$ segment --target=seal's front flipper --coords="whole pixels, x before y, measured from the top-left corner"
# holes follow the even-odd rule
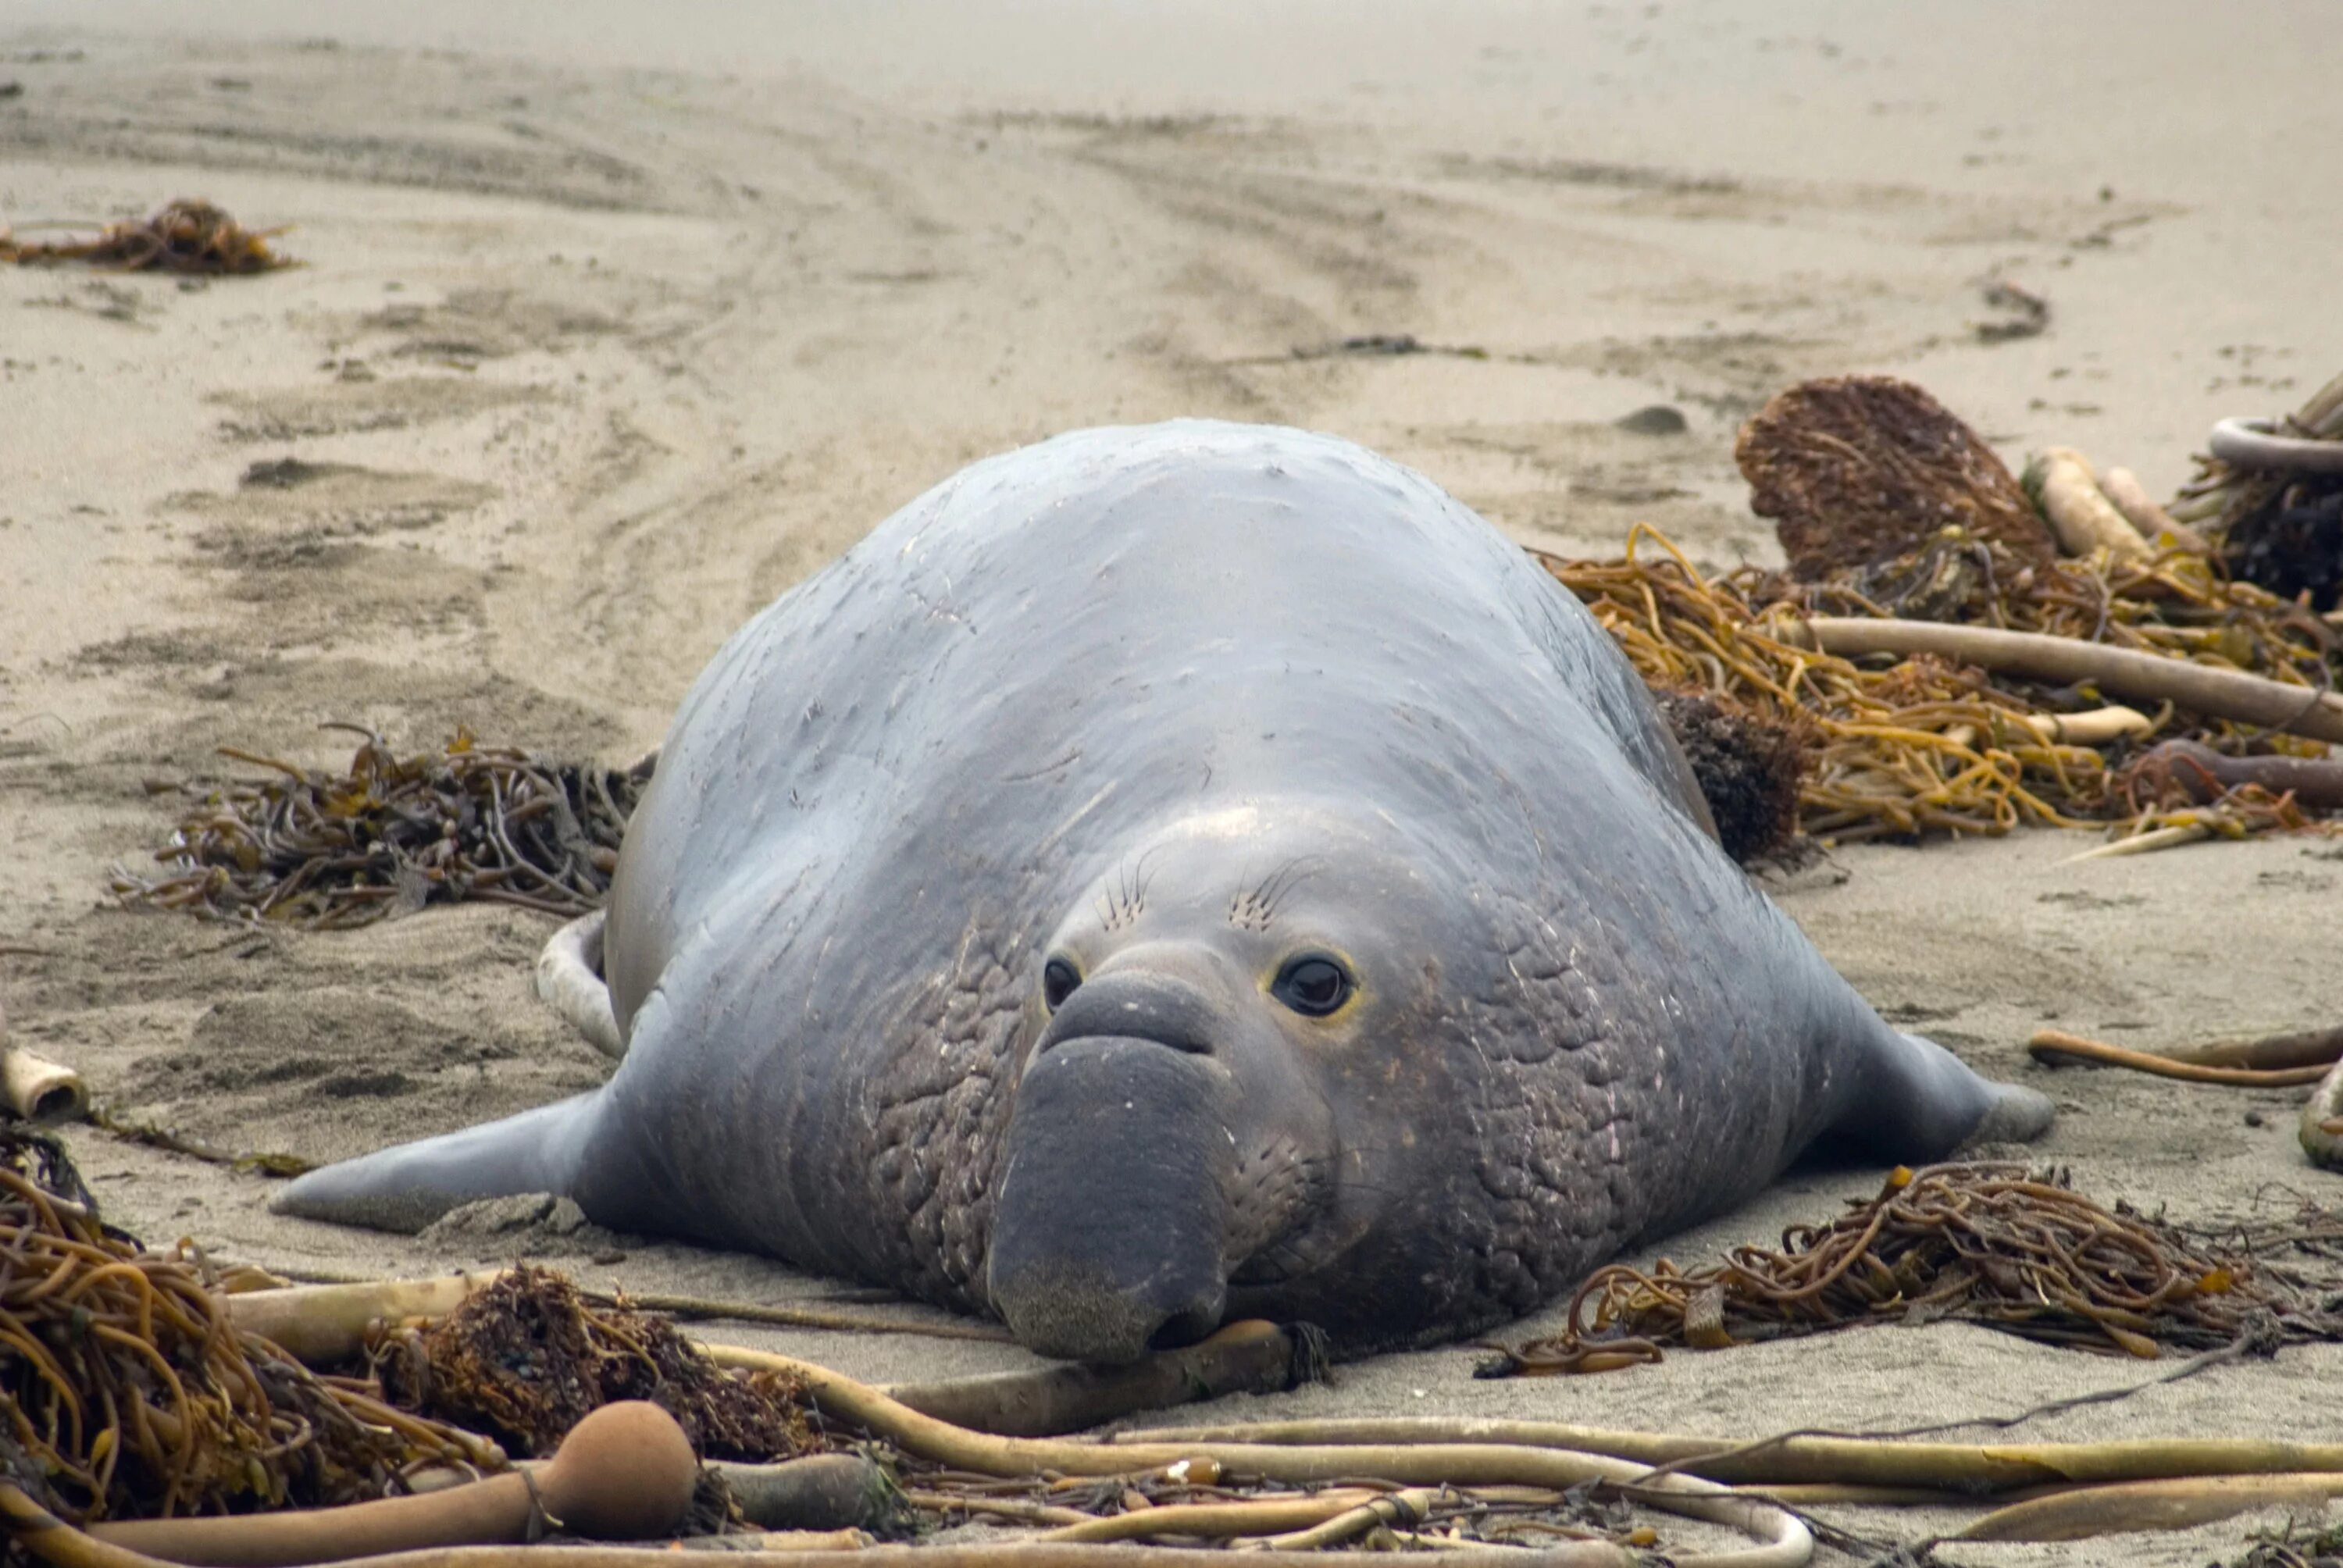
[[[1942,1160],[1976,1142],[2032,1141],[2047,1131],[2056,1115],[2053,1102],[2037,1090],[1984,1079],[1936,1041],[1895,1030],[1874,1020],[1865,1034],[1855,1093],[1832,1132],[1835,1137],[1899,1162],[1915,1163]]]
[[[272,1212],[412,1234],[461,1204],[482,1199],[532,1192],[570,1195],[582,1163],[585,1144],[600,1101],[590,1093],[475,1128],[393,1147],[318,1170],[297,1180],[271,1201]]]

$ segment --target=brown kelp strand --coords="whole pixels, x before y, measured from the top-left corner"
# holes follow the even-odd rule
[[[2217,1250],[2200,1238],[2118,1204],[2112,1211],[2072,1191],[2063,1173],[2036,1174],[2012,1163],[1954,1163],[1892,1173],[1881,1193],[1828,1224],[1789,1227],[1778,1250],[1737,1246],[1717,1265],[1688,1271],[1664,1259],[1647,1270],[1615,1264],[1595,1271],[1572,1300],[1563,1334],[1503,1352],[1481,1372],[1494,1376],[1593,1370],[1652,1359],[1654,1347],[1718,1348],[1884,1322],[1963,1322],[1994,1327],[2040,1342],[2152,1359],[2167,1348],[2193,1351],[2343,1336],[2343,1322],[2323,1311],[2319,1293],[2256,1270],[2250,1254]],[[1632,1347],[1636,1354],[1600,1360],[1614,1344]]]
[[[1606,626],[1644,679],[1659,690],[1711,694],[1778,727],[1798,726],[1805,765],[1798,793],[1802,829],[1840,841],[1932,832],[1999,834],[2025,823],[2067,827],[2120,821],[2137,830],[2187,823],[2234,837],[2264,827],[2308,825],[2312,814],[2290,794],[2247,781],[2207,798],[2177,796],[2117,775],[2125,761],[2158,739],[2187,739],[2227,755],[2323,756],[2325,745],[2175,709],[2132,716],[2087,689],[2056,688],[1928,656],[1844,658],[1801,645],[1801,620],[1817,616],[1938,620],[2066,638],[2252,674],[2302,689],[2308,702],[2330,683],[2335,637],[2318,618],[2251,586],[2225,581],[2202,559],[2167,551],[2142,563],[2027,559],[1990,540],[1951,529],[1898,559],[1806,582],[1755,568],[1706,577],[1655,530],[1638,526],[1618,561],[1540,560]],[[2122,720],[2103,735],[2084,720]]]
[[[186,275],[250,275],[297,265],[267,244],[282,229],[247,230],[217,206],[202,200],[173,200],[146,218],[113,224],[95,237],[53,241],[26,241],[0,227],[0,262],[43,264],[77,262],[127,271],[152,270]]]
[[[236,1330],[220,1305],[220,1282],[197,1252],[153,1253],[99,1218],[95,1202],[58,1142],[14,1124],[0,1126],[0,1471],[57,1516],[74,1522],[334,1503],[379,1497],[398,1490],[406,1468],[421,1462],[501,1463],[496,1449],[430,1421],[387,1410],[363,1385],[316,1376],[266,1340]]]
[[[331,777],[272,758],[224,748],[223,756],[273,771],[263,779],[173,786],[196,802],[156,858],[167,869],[158,877],[116,869],[111,889],[127,905],[188,910],[217,919],[274,920],[322,929],[355,926],[441,901],[490,900],[572,917],[600,907],[626,825],[649,770],[622,771],[550,762],[517,749],[482,747],[464,729],[438,751],[397,758],[378,734],[349,725],[332,725],[365,736],[347,773]]]

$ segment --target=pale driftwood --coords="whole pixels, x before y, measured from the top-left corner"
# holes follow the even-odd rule
[[[1954,1539],[1986,1542],[2037,1542],[2074,1540],[2122,1533],[2185,1529],[2259,1508],[2317,1506],[2343,1492],[2343,1476],[2321,1473],[2195,1477],[2081,1488],[2009,1505],[1985,1516],[1960,1532]]]
[[[2137,564],[2150,559],[2154,552],[2148,542],[2099,487],[2096,475],[2087,458],[2070,447],[2052,447],[2037,458],[2041,504],[2063,548],[2072,557],[2087,557],[2103,548],[2116,560]]]
[[[2322,1078],[2303,1108],[2298,1127],[2298,1140],[2308,1158],[2314,1163],[2329,1170],[2343,1170],[2343,1063],[2338,1063]]]
[[[1239,1392],[1282,1392],[1292,1381],[1296,1347],[1285,1330],[1255,1319],[1227,1325],[1199,1344],[1151,1353],[1127,1366],[1099,1368],[1061,1362],[1042,1369],[889,1386],[882,1392],[910,1409],[952,1424],[1001,1436],[1041,1437],[1091,1428],[1127,1414]]]
[[[353,1360],[364,1352],[367,1328],[374,1322],[439,1318],[504,1275],[504,1271],[459,1273],[423,1280],[306,1286],[233,1294],[222,1298],[228,1315],[239,1329],[266,1338],[304,1363],[328,1366]]]
[[[1021,1477],[1050,1470],[1067,1476],[1114,1476],[1212,1462],[1223,1473],[1241,1472],[1290,1483],[1324,1483],[1369,1475],[1403,1485],[1524,1484],[1564,1489],[1591,1481],[1634,1488],[1638,1499],[1664,1510],[1723,1524],[1752,1537],[1756,1545],[1715,1557],[1679,1556],[1685,1568],[1792,1568],[1811,1559],[1813,1536],[1795,1515],[1711,1483],[1679,1474],[1656,1475],[1645,1465],[1594,1453],[1552,1448],[1481,1444],[1345,1447],[1099,1442],[992,1437],[924,1416],[872,1388],[819,1365],[739,1347],[702,1344],[719,1365],[777,1372],[797,1380],[831,1418],[860,1425],[911,1454],[982,1474]]]
[[[2343,742],[2343,695],[2288,685],[2233,669],[2052,635],[1895,618],[1814,618],[1770,622],[1767,629],[1784,642],[1847,658],[1874,654],[1938,656],[1994,671],[2059,684],[2094,683],[2109,695],[2147,702],[2169,701],[2197,713]]]
[[[2318,1473],[2343,1477],[2343,1442],[2310,1443],[2258,1439],[2159,1438],[2089,1442],[1995,1442],[1974,1444],[1896,1439],[1788,1435],[1755,1445],[1737,1439],[1603,1428],[1532,1420],[1425,1417],[1422,1418],[1343,1418],[1151,1429],[1121,1433],[1111,1446],[1152,1454],[1161,1452],[1225,1452],[1237,1444],[1249,1455],[1281,1444],[1365,1456],[1430,1445],[1535,1447],[1606,1454],[1747,1486],[1836,1484],[1950,1489],[1975,1495],[2055,1485],[2199,1476]],[[1351,1474],[1383,1474],[1363,1463]]]
[[[2160,548],[2177,548],[2200,556],[2209,553],[2209,545],[2199,533],[2176,521],[2161,505],[2153,499],[2131,469],[2119,467],[2108,468],[2100,477],[2100,489],[2141,535]]]
[[[2328,1070],[2323,1063],[2268,1068],[2201,1063],[2165,1054],[2139,1051],[2056,1030],[2038,1030],[2028,1041],[2028,1052],[2036,1060],[2054,1065],[2063,1061],[2089,1061],[2187,1081],[2242,1087],[2289,1087],[2317,1081]]]
[[[2046,740],[2056,743],[2097,747],[2122,737],[2147,733],[2155,724],[2149,717],[2129,707],[2113,705],[2077,714],[2037,714],[2025,716],[2018,720]]]
[[[89,1113],[89,1094],[85,1081],[75,1070],[20,1048],[0,1046],[0,1091],[10,1111],[19,1119],[40,1126],[81,1121]]]

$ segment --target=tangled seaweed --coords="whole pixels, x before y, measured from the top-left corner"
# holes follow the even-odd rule
[[[2343,602],[2343,476],[2238,467],[2207,457],[2172,509],[2175,519],[2200,524],[2214,537],[2226,570],[2289,599],[2301,595],[2315,610],[2332,610]],[[2343,440],[2343,377],[2337,377],[2278,427],[2275,434],[2299,440]]]
[[[1654,528],[1637,526],[1620,561],[1569,561],[1540,554],[1544,568],[1587,605],[1654,689],[1710,692],[1778,725],[1810,724],[1815,737],[1799,794],[1803,830],[1844,840],[1934,831],[1997,835],[2027,822],[2065,828],[2122,820],[2141,828],[2191,823],[2228,834],[2308,821],[2294,800],[2247,785],[2207,805],[2137,800],[2116,787],[2115,769],[2130,752],[2167,736],[2194,739],[2232,755],[2253,749],[2316,756],[2319,744],[2165,709],[2146,733],[2102,747],[2058,742],[2051,719],[2102,706],[2092,691],[2050,688],[1924,656],[1885,664],[1820,654],[1795,640],[1797,619],[1815,615],[1940,619],[2073,638],[2249,671],[2311,691],[2329,685],[2333,633],[2307,611],[2252,586],[2222,580],[2203,559],[2169,552],[2142,565],[2065,560],[2032,565],[1992,541],[1950,528],[1903,557],[1810,583],[1752,568],[1708,578]]]
[[[17,1125],[0,1123],[0,1473],[69,1522],[360,1502],[402,1490],[401,1472],[418,1462],[500,1464],[496,1450],[436,1422],[387,1408],[359,1383],[315,1376],[272,1343],[233,1327],[215,1293],[222,1282],[198,1255],[147,1253],[135,1239],[100,1221],[96,1203],[58,1141]]]
[[[606,894],[627,819],[649,775],[544,761],[517,749],[483,748],[462,728],[440,752],[397,759],[380,735],[355,725],[326,725],[365,736],[346,775],[331,778],[276,759],[225,748],[222,755],[276,771],[276,779],[180,788],[201,800],[155,857],[171,870],[156,879],[116,869],[109,887],[125,904],[186,910],[218,920],[281,920],[317,929],[346,929],[442,900],[492,900],[569,917],[598,909]]]
[[[2270,1342],[2343,1337],[2343,1324],[2319,1308],[2317,1295],[2257,1271],[2247,1257],[2217,1252],[2184,1231],[2119,1204],[2111,1211],[2072,1191],[2065,1174],[2030,1175],[2023,1165],[1979,1162],[1896,1170],[1880,1195],[1826,1225],[1787,1228],[1780,1251],[1737,1246],[1719,1266],[1686,1272],[1664,1259],[1649,1271],[1613,1264],[1593,1273],[1572,1300],[1563,1334],[1502,1352],[1477,1371],[1483,1377],[1594,1371],[1659,1359],[1664,1345],[1712,1349],[1885,1322],[1964,1322],[1996,1328],[2038,1342],[2152,1359],[2167,1347],[2205,1352],[2248,1339]]]
[[[1722,694],[1696,690],[1658,691],[1661,711],[1689,761],[1726,853],[1744,865],[1781,856],[1797,838],[1799,793],[1812,736],[1810,724],[1802,718],[1790,724],[1769,719]]]
[[[717,1368],[666,1320],[628,1310],[595,1308],[559,1273],[525,1265],[514,1269],[427,1330],[397,1330],[377,1342],[370,1358],[393,1402],[489,1432],[535,1456],[549,1456],[575,1424],[602,1404],[621,1400],[649,1400],[669,1411],[702,1456],[760,1462],[795,1457],[818,1448],[799,1392],[771,1372],[738,1376]]]
[[[171,202],[146,219],[113,224],[95,238],[53,242],[24,242],[0,228],[0,261],[30,264],[81,262],[128,271],[151,270],[189,275],[252,275],[297,265],[266,244],[282,229],[246,230],[219,207],[205,201],[183,199]]]

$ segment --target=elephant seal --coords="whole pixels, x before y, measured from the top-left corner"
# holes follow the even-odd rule
[[[1938,1046],[1889,1029],[1716,847],[1691,777],[1638,678],[1587,611],[1498,531],[1421,477],[1342,440],[1287,429],[1184,422],[1076,433],[976,464],[915,501],[735,634],[686,698],[627,834],[608,906],[602,961],[625,1055],[598,1092],[313,1172],[282,1193],[280,1212],[410,1228],[464,1201],[528,1191],[568,1195],[602,1225],[752,1251],[1001,1317],[1037,1352],[1107,1362],[1201,1334],[1230,1313],[1316,1322],[1347,1352],[1462,1335],[1538,1306],[1625,1244],[1734,1204],[1821,1138],[1916,1163],[1978,1137],[2033,1136],[2050,1120],[2043,1096],[1985,1081]]]

